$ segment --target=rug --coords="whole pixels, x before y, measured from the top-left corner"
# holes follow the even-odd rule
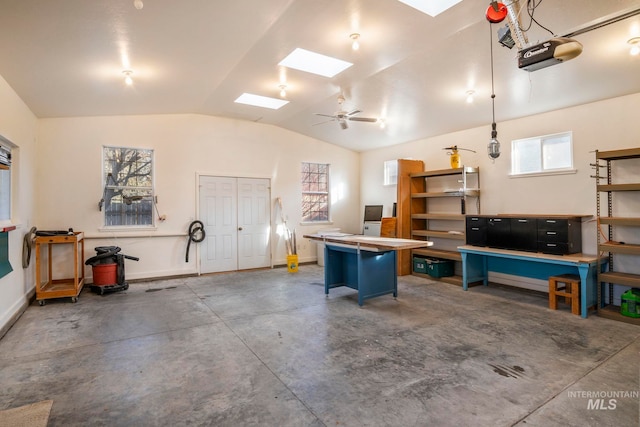
[[[8,409],[0,412],[0,427],[45,427],[47,426],[50,413],[53,402],[51,399],[15,408]]]

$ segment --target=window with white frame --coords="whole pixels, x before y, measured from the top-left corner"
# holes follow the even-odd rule
[[[103,197],[104,211],[104,226],[109,227],[142,227],[153,226],[154,217],[153,212],[154,207],[153,168],[153,150],[133,148],[103,146],[103,175],[104,193]]]
[[[551,173],[574,172],[573,163],[572,131],[555,134],[516,140],[512,140],[511,151],[511,176],[534,175]]]
[[[328,222],[330,218],[329,203],[329,164],[313,163],[309,163],[303,162],[301,170],[302,200],[302,222]]]
[[[384,162],[384,176],[383,185],[387,186],[390,185],[397,185],[397,174],[398,164],[397,160],[390,160]]]
[[[7,221],[11,219],[11,157],[12,159],[11,149],[8,145],[0,144],[0,221]],[[0,139],[4,139],[1,136]]]

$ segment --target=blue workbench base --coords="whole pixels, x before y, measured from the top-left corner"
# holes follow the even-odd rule
[[[358,291],[358,304],[362,307],[364,300],[391,293],[397,298],[397,271],[396,250],[374,252],[361,249],[357,247],[338,246],[327,243],[325,247],[325,294],[329,294],[331,288],[346,286]]]
[[[597,295],[596,283],[597,279],[597,259],[583,260],[572,259],[571,257],[536,255],[518,251],[510,251],[502,250],[493,252],[488,249],[475,249],[468,247],[460,247],[463,267],[463,289],[467,290],[469,284],[481,280],[486,287],[488,283],[488,272],[491,271],[518,276],[547,280],[551,276],[569,273],[578,274],[581,280],[580,289],[580,295],[581,317],[586,318],[588,309],[596,305]],[[601,265],[601,269],[605,266]]]

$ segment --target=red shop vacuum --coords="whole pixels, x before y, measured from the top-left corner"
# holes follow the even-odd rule
[[[116,246],[101,246],[95,248],[97,255],[86,260],[85,265],[91,265],[93,274],[93,283],[90,288],[94,293],[102,295],[120,291],[127,290],[129,286],[125,279],[125,259],[139,261],[139,258],[127,255],[121,254],[121,248]]]

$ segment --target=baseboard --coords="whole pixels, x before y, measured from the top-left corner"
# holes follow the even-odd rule
[[[23,298],[19,300],[8,310],[7,315],[0,320],[0,339],[6,334],[27,309],[32,301],[35,299],[35,288],[33,288]]]

